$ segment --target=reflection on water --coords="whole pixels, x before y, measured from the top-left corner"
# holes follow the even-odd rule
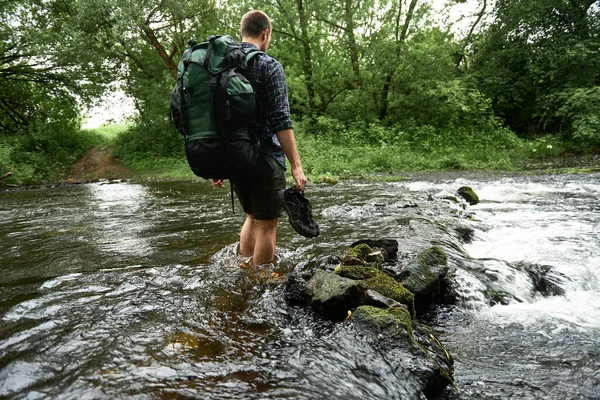
[[[144,232],[148,230],[150,223],[144,215],[149,203],[149,196],[145,187],[138,184],[92,184],[87,186],[91,193],[90,208],[94,214],[93,223],[89,228],[93,231],[92,235],[98,243],[100,249],[107,252],[131,256],[149,256],[154,251],[148,238],[144,237]]]
[[[312,241],[299,236],[282,219],[279,237],[279,267],[257,271],[239,270],[236,241],[243,218],[239,208],[232,214],[228,191],[217,191],[204,182],[129,183],[97,184],[0,192],[0,261],[0,397],[29,398],[196,398],[393,399],[412,398],[401,376],[387,368],[384,360],[343,327],[323,322],[305,310],[289,309],[283,300],[283,278],[295,265],[316,255],[339,253],[354,240],[369,237],[395,237],[410,247],[434,240],[410,219],[435,218],[438,223],[474,215],[469,222],[475,229],[475,241],[465,247],[480,268],[484,268],[518,301],[488,306],[480,280],[466,269],[456,275],[465,300],[461,306],[443,309],[431,317],[449,351],[456,357],[457,391],[448,393],[448,398],[598,398],[600,359],[597,339],[600,335],[600,218],[596,201],[600,193],[600,175],[577,176],[415,180],[397,183],[344,183],[333,186],[312,185],[307,191],[324,234]],[[564,296],[544,297],[531,292],[528,277],[511,268],[507,261],[524,261],[553,265],[563,277]],[[483,201],[478,205],[451,215],[438,209],[428,199],[445,197],[464,184],[473,187]]]

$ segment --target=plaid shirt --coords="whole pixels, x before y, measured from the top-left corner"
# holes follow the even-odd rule
[[[244,74],[254,88],[256,99],[256,136],[260,141],[260,151],[274,157],[285,169],[286,165],[285,156],[280,143],[276,137],[276,133],[286,129],[293,128],[288,99],[287,86],[282,65],[278,61],[266,54],[259,54],[251,59]],[[249,49],[258,49],[255,45],[244,42],[241,46],[247,53]]]

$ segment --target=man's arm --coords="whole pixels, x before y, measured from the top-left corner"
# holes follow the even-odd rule
[[[276,135],[290,164],[292,176],[296,184],[297,191],[303,191],[308,180],[305,176],[303,171],[299,154],[297,148],[293,129],[280,130]]]

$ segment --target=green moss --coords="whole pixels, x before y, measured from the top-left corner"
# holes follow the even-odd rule
[[[447,257],[446,253],[437,246],[434,246],[420,253],[418,257],[420,265],[423,266],[447,265]]]
[[[343,265],[339,267],[333,272],[338,274],[343,277],[358,280],[362,280],[371,278],[376,276],[382,272],[380,270],[370,265],[353,265],[349,266]]]
[[[367,256],[373,252],[372,248],[366,244],[360,244],[356,246],[351,248],[347,250],[346,256],[354,257],[359,259],[365,261]]]
[[[475,205],[479,203],[479,198],[477,194],[473,191],[473,189],[467,186],[462,186],[464,187],[459,188],[457,192],[460,196],[464,198],[470,205]]]
[[[407,336],[413,342],[412,323],[411,315],[408,310],[400,308],[384,309],[371,306],[359,306],[352,314],[352,320],[360,325],[367,326],[376,334],[383,332],[390,334],[390,336],[395,336],[395,332],[389,332],[401,330],[403,335]]]
[[[387,297],[407,306],[410,313],[413,317],[415,315],[414,304],[414,295],[401,284],[385,273],[381,272],[376,276],[368,279],[361,282],[366,289],[370,289],[376,291],[382,295]]]

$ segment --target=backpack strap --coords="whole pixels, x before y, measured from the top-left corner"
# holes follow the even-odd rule
[[[212,35],[207,39],[208,43],[208,45],[203,62],[203,67],[207,69],[208,69],[208,66],[210,58],[212,54],[212,52],[214,41],[218,36],[214,35]]]
[[[248,52],[246,53],[245,62],[243,69],[246,69],[248,64],[252,59],[254,57],[262,54],[266,54],[265,52],[260,50],[256,48],[250,48]],[[251,136],[251,140],[255,143],[259,143],[259,141],[255,134],[252,132],[250,136]]]
[[[262,54],[266,54],[266,53],[258,49],[253,48],[248,52],[246,54],[246,66],[250,60],[255,56]]]
[[[216,120],[214,106],[214,99],[218,81],[217,75],[212,75],[210,80],[209,87],[209,100],[211,116],[210,121],[210,129],[216,131],[218,136],[222,137],[222,132],[219,124],[217,124],[215,120]]]

